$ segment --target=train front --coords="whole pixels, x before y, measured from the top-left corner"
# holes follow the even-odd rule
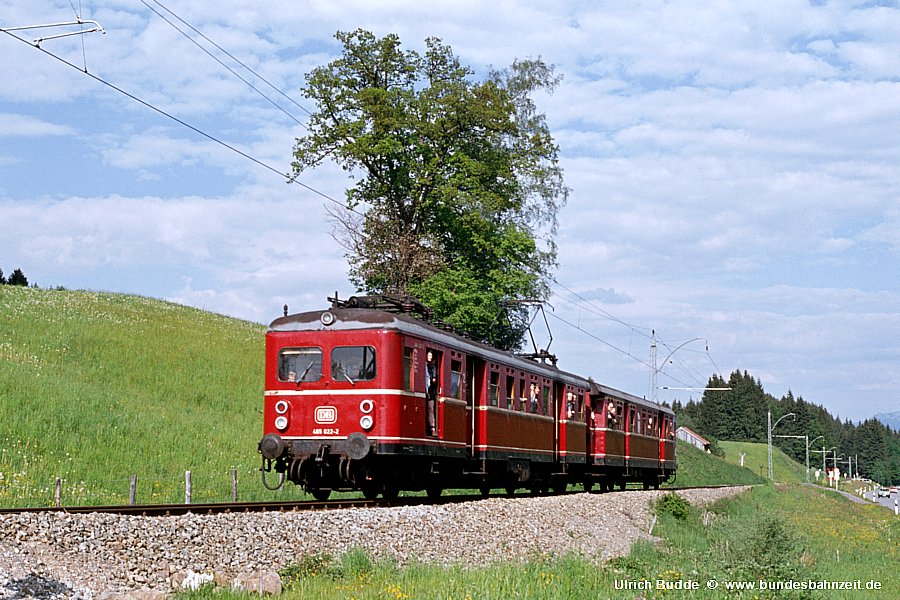
[[[372,320],[372,312],[353,309],[336,309],[288,315],[272,322],[266,335],[266,363],[263,437],[258,448],[262,456],[263,483],[270,489],[278,489],[286,479],[298,485],[318,499],[326,499],[333,490],[360,490],[372,495],[384,490],[374,489],[375,456],[378,451],[376,438],[392,427],[391,396],[385,391],[397,385],[388,385],[389,369],[384,368],[393,353],[391,333]]]

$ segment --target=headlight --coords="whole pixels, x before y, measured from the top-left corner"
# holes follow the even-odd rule
[[[274,422],[275,426],[278,430],[283,431],[288,428],[288,421],[287,417],[283,416],[278,416]]]
[[[374,408],[374,404],[373,400],[369,399],[364,399],[360,404],[360,411],[366,414],[371,413]]]
[[[369,430],[373,427],[374,421],[372,415],[363,415],[360,419],[359,423],[361,427],[365,430]]]
[[[277,413],[281,415],[286,413],[289,407],[288,403],[283,400],[279,400],[275,405],[275,409]]]

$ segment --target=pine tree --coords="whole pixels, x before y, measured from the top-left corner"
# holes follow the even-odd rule
[[[28,281],[21,269],[16,268],[10,276],[7,282],[8,285],[28,286]]]

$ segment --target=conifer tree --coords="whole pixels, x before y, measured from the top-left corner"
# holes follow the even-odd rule
[[[7,282],[8,285],[28,286],[28,281],[21,269],[16,268],[10,276]]]

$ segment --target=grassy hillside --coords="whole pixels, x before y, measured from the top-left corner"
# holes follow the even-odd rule
[[[753,472],[738,466],[711,454],[704,452],[692,445],[677,439],[676,453],[678,468],[676,480],[669,485],[679,486],[717,485],[732,484],[756,484],[765,483],[766,479]]]
[[[264,327],[148,298],[89,292],[43,290],[0,285],[0,474],[0,504],[12,504],[24,497],[52,498],[54,478],[63,477],[63,502],[102,503],[127,501],[130,475],[138,475],[138,502],[183,500],[185,470],[192,470],[195,502],[207,495],[230,495],[232,466],[238,469],[242,489],[259,489],[256,445],[261,434]]]
[[[762,443],[719,441],[719,446],[725,451],[725,460],[736,465],[740,464],[740,454],[745,452],[744,467],[767,479],[767,445]],[[798,463],[793,460],[776,447],[773,447],[773,469],[774,481],[782,483],[805,483],[805,466]],[[811,481],[815,482],[814,472],[815,462],[812,454],[811,459]]]

